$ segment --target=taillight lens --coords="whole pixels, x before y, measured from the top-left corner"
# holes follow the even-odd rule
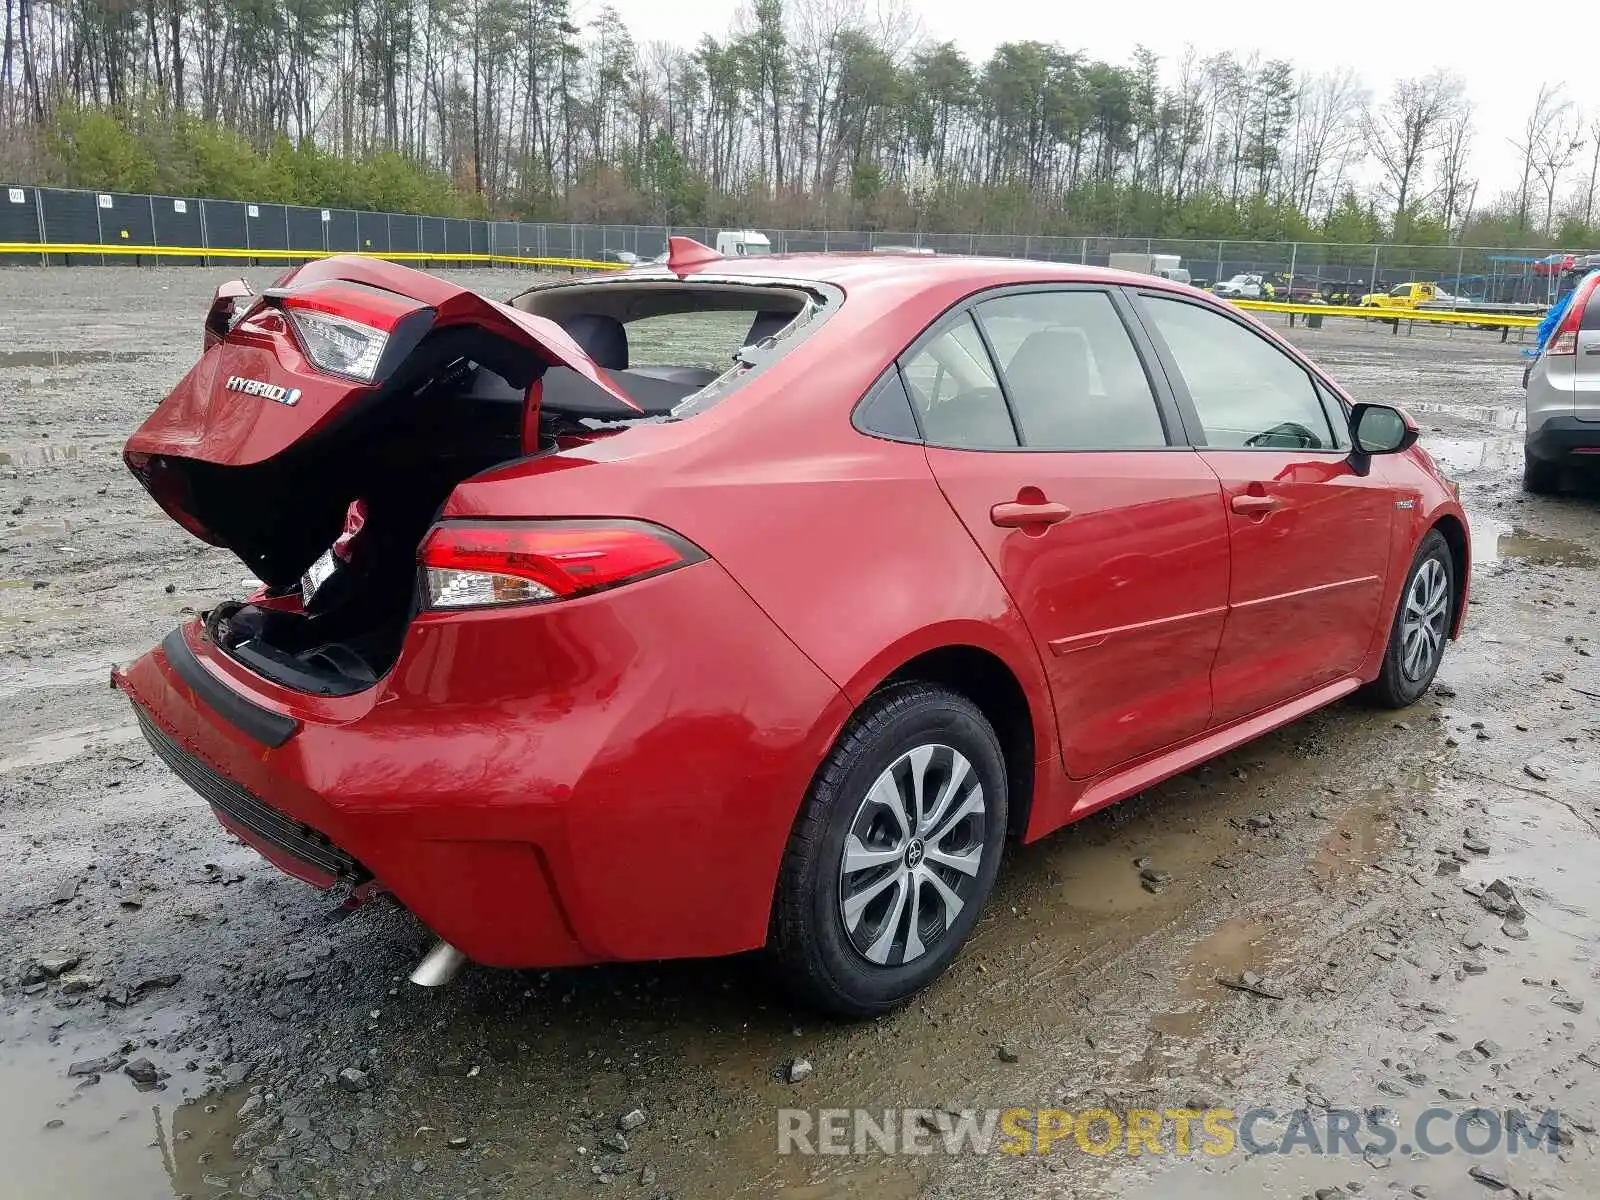
[[[445,522],[432,529],[419,554],[425,574],[428,606],[435,609],[458,609],[521,603],[559,601],[622,585],[699,561],[705,553],[670,531],[644,522],[621,520],[589,520],[581,521],[511,521],[487,523]]]
[[[320,370],[368,383],[375,381],[383,354],[398,326],[413,315],[430,311],[427,306],[412,298],[365,285],[339,280],[328,280],[289,290],[267,292],[268,299],[280,304],[307,359]]]
[[[1597,285],[1600,285],[1600,270],[1589,274],[1576,287],[1565,311],[1545,350],[1547,356],[1576,355],[1578,336],[1585,308]]]
[[[388,332],[345,318],[304,309],[285,308],[290,322],[308,359],[321,370],[372,383],[388,337]]]

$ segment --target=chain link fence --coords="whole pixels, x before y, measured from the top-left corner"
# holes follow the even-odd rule
[[[716,228],[475,220],[251,202],[0,185],[0,264],[116,262],[120,259],[167,264],[207,260],[206,250],[225,251],[234,259],[261,250],[264,259],[342,252],[419,255],[445,261],[460,255],[623,262],[653,258],[665,251],[669,235],[684,235],[714,246]],[[887,246],[929,248],[939,252],[1108,265],[1113,254],[1174,255],[1202,288],[1237,275],[1261,275],[1280,293],[1349,299],[1415,281],[1430,281],[1465,299],[1503,303],[1548,303],[1554,296],[1563,254],[1550,248],[1504,249],[1452,246],[1415,246],[879,231],[765,230],[774,252],[860,251]]]

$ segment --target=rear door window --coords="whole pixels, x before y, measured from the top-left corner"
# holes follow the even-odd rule
[[[1153,390],[1131,338],[1107,292],[1096,290],[1060,290],[1004,296],[977,304],[979,318],[995,352],[1025,447],[1055,450],[1143,449],[1167,447],[1168,441]]]
[[[927,440],[934,444],[962,448],[1015,448],[1019,443],[987,349],[970,315],[964,314],[902,362],[903,376]]]

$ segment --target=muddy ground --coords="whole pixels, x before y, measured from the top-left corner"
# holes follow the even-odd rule
[[[1593,1119],[1600,1116],[1600,992],[1593,913],[1600,909],[1600,668],[1592,655],[1600,593],[1600,500],[1533,500],[1520,493],[1518,351],[1486,333],[1414,333],[1337,322],[1293,335],[1360,396],[1404,403],[1430,424],[1425,441],[1459,478],[1474,524],[1473,600],[1465,639],[1450,649],[1435,693],[1401,715],[1339,705],[1011,855],[983,923],[951,974],[903,1013],[855,1026],[832,1025],[789,1007],[744,960],[519,973],[472,970],[439,992],[403,983],[427,937],[407,915],[380,904],[347,915],[224,835],[204,805],[147,751],[107,671],[141,653],[187,614],[242,591],[243,567],[167,522],[118,463],[119,444],[197,354],[202,310],[221,269],[0,271],[0,1197],[570,1197],[604,1187],[621,1196],[1269,1196],[1406,1194],[1588,1196],[1600,1189]],[[1069,1138],[1048,1155],[778,1155],[778,1108],[1299,1108],[1311,1104],[1404,1123],[1426,1106],[1561,1109],[1571,1143],[1556,1153],[1175,1156],[1082,1153]],[[1472,894],[1499,878],[1515,889],[1527,919],[1506,926]],[[480,272],[471,284],[504,296],[517,277]],[[1145,891],[1135,859],[1172,877],[1163,890]],[[1248,971],[1268,996],[1220,986]],[[639,1109],[646,1123],[618,1138],[618,1116]],[[786,1080],[796,1057],[815,1068],[801,1083]]]

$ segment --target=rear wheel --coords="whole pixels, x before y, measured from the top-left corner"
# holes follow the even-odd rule
[[[1525,461],[1523,479],[1523,489],[1531,494],[1544,495],[1556,494],[1559,490],[1561,483],[1561,471],[1558,464],[1538,459],[1525,449]]]
[[[1007,788],[1000,742],[982,713],[966,697],[932,685],[908,682],[878,692],[864,704],[820,769],[784,855],[775,899],[769,954],[778,979],[801,999],[837,1015],[860,1017],[882,1013],[902,1003],[942,973],[957,956],[992,888],[1007,831]]]
[[[1450,630],[1454,606],[1455,578],[1451,550],[1441,533],[1431,530],[1420,544],[1404,585],[1378,678],[1366,690],[1367,697],[1383,707],[1404,708],[1415,702],[1429,688],[1439,667]]]

